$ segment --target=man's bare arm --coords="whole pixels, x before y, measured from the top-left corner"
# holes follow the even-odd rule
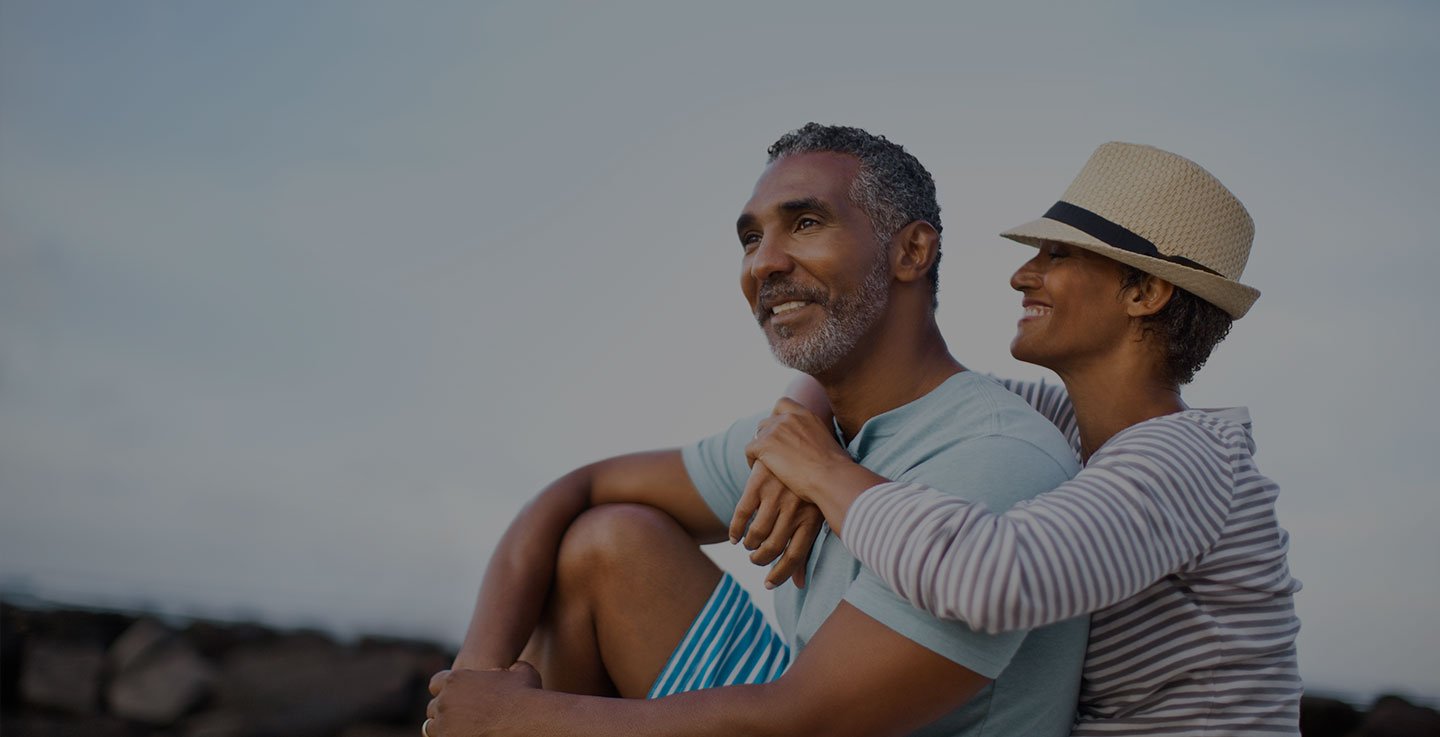
[[[523,666],[509,672],[455,671],[438,675],[431,688],[439,696],[430,704],[431,737],[480,734],[491,735],[681,736],[786,735],[905,735],[962,705],[987,684],[988,680],[898,634],[846,603],[841,603],[782,678],[767,684],[723,687],[685,693],[651,701],[580,696],[540,690],[534,672]]]
[[[646,504],[671,514],[698,543],[717,542],[726,538],[727,528],[706,505],[686,473],[679,450],[662,450],[616,457],[577,469],[547,486],[516,517],[496,547],[485,574],[467,633],[454,665],[456,669],[506,668],[514,663],[535,629],[554,575],[557,551],[568,527],[584,511],[599,504],[628,502]]]

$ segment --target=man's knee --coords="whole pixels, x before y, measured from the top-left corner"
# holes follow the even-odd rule
[[[589,509],[572,522],[562,542],[558,564],[561,577],[571,572],[588,576],[608,570],[626,570],[676,545],[695,546],[681,526],[667,514],[650,506],[637,504],[606,504]]]

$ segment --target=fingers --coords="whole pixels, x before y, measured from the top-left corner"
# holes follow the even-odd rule
[[[803,407],[786,398],[782,397],[777,403],[772,415],[761,420],[752,439],[746,446],[746,463],[752,467],[759,461],[764,437],[774,430],[777,422],[783,422],[785,415],[794,414],[797,409],[801,412],[809,412]]]
[[[751,474],[747,481],[746,487],[737,505],[729,526],[729,539],[731,544],[738,543],[743,536],[750,519],[758,508],[760,503],[760,487],[764,480],[764,475],[753,468]]]
[[[429,693],[433,696],[438,696],[440,692],[443,688],[451,673],[451,671],[447,669],[438,672],[432,677],[429,683]]]
[[[808,498],[806,482],[829,463],[852,460],[847,452],[838,444],[833,427],[826,427],[811,413],[789,400],[782,400],[777,406],[777,412],[785,412],[767,417],[759,423],[755,436],[746,444],[745,451],[747,460],[753,469],[756,464],[763,462],[770,472],[803,498]]]
[[[439,737],[440,733],[437,728],[438,723],[429,721],[436,718],[438,714],[438,703],[440,694],[444,688],[450,676],[452,671],[448,669],[437,672],[430,680],[428,688],[431,695],[435,697],[428,702],[426,708],[426,715],[428,728],[427,732],[430,737]]]
[[[542,684],[540,675],[536,669],[529,663],[525,661],[518,661],[508,668],[508,671],[519,674],[524,677],[526,685],[533,688],[540,688]]]
[[[752,546],[747,534],[746,547],[753,550],[749,558],[752,563],[758,565],[768,565],[784,552],[794,530],[794,515],[798,502],[793,495],[782,492],[777,497],[775,519],[770,531],[764,533],[765,536]]]
[[[778,585],[788,577],[793,579],[797,587],[804,588],[806,584],[806,572],[809,558],[823,521],[823,516],[816,505],[806,503],[797,510],[796,517],[798,522],[782,557],[772,569],[767,579],[767,586]]]
[[[771,416],[764,418],[758,422],[755,434],[746,447],[747,462],[753,467],[766,445],[767,439],[789,422],[800,421],[799,415],[809,415],[813,417],[803,406],[799,405],[788,399],[782,398],[777,404]],[[797,415],[793,419],[790,415]]]
[[[763,437],[766,436],[771,429],[773,422],[773,417],[761,420],[752,439],[747,443],[745,448],[747,463],[753,470],[754,466],[760,459],[760,455],[764,445]]]
[[[788,495],[783,484],[771,474],[768,468],[762,464],[757,464],[759,470],[752,471],[752,478],[758,474],[762,476],[759,485],[758,495],[760,499],[760,504],[754,515],[744,536],[744,546],[750,550],[757,550],[772,534],[777,528],[780,516],[789,502],[785,497],[790,496],[793,500],[793,495]]]
[[[772,416],[801,413],[812,414],[805,406],[787,397],[781,397],[777,402],[772,411]]]
[[[731,521],[729,535],[732,543],[743,542],[746,548],[753,551],[749,558],[755,565],[766,565],[778,560],[766,577],[765,586],[772,589],[791,577],[802,589],[805,584],[805,571],[810,553],[824,518],[816,506],[799,498],[774,476],[763,462],[756,462]]]
[[[770,483],[774,478],[767,467],[762,463],[757,463],[752,470],[745,489],[732,517],[729,532],[729,539],[732,544],[738,543],[742,538],[747,537],[747,525],[753,527],[751,520],[759,512],[759,517],[770,518],[762,524],[773,527],[773,502],[772,498],[776,490]],[[747,544],[747,548],[753,549],[754,545]],[[767,501],[772,507],[766,508]]]

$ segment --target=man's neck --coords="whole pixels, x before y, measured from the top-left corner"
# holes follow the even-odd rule
[[[854,438],[864,424],[873,417],[909,403],[927,394],[956,373],[967,370],[951,355],[933,319],[915,328],[904,330],[881,330],[876,345],[854,352],[863,355],[853,362],[844,362],[825,375],[816,377],[824,388],[837,422],[847,441]]]

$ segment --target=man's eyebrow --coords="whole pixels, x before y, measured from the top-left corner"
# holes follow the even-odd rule
[[[783,212],[788,213],[793,213],[801,211],[810,211],[828,217],[833,214],[831,208],[823,201],[817,198],[812,197],[788,201],[780,205],[778,209]]]
[[[775,208],[785,214],[793,214],[799,212],[812,212],[828,218],[833,216],[833,212],[829,205],[819,198],[812,197],[786,201]],[[736,224],[737,232],[742,232],[749,228],[756,226],[758,219],[754,214],[746,212],[738,218]]]

